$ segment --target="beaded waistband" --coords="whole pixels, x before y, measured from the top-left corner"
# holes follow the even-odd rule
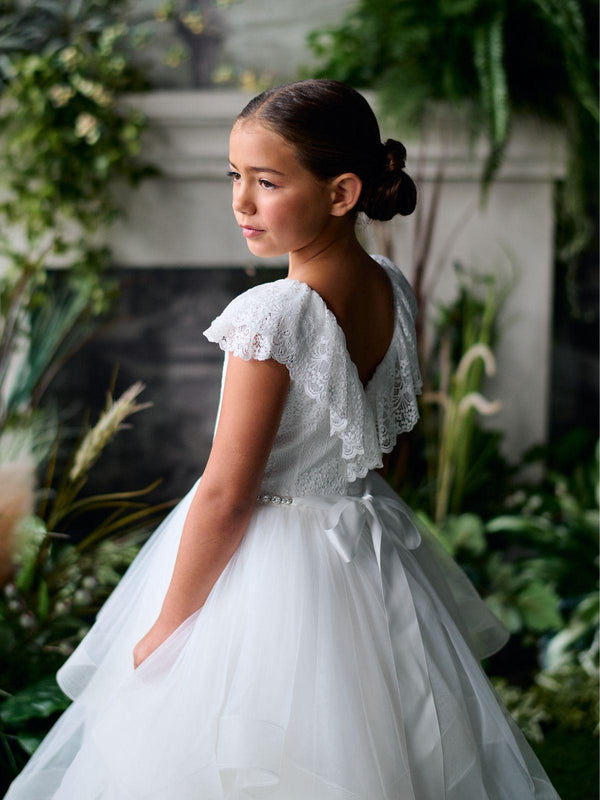
[[[293,504],[293,498],[289,496],[283,496],[275,494],[263,494],[257,496],[257,502],[261,503],[265,503],[286,505]]]

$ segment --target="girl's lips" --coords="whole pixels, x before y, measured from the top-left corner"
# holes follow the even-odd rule
[[[245,226],[241,226],[244,237],[249,238],[253,238],[263,233],[263,230]]]

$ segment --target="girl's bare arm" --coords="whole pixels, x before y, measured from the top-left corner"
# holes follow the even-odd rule
[[[214,584],[239,545],[252,515],[263,474],[279,425],[290,383],[289,373],[286,367],[273,359],[247,361],[230,353],[218,423],[208,461],[186,517],[171,581],[159,617],[160,623],[166,630],[173,629],[204,603]]]

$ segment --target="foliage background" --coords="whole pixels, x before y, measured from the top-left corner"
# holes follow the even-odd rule
[[[164,510],[139,500],[152,486],[136,491],[119,488],[103,499],[85,494],[86,475],[130,415],[146,406],[138,404],[139,383],[115,400],[113,381],[99,420],[65,420],[45,400],[44,389],[110,308],[119,288],[103,274],[111,252],[93,245],[93,231],[120,213],[114,187],[121,180],[139,181],[155,172],[138,160],[144,118],[122,113],[115,102],[120,92],[150,88],[132,53],[145,38],[141,29],[125,20],[126,4],[112,0],[27,3],[0,3],[1,153],[7,200],[0,207],[4,224],[22,228],[21,245],[1,239],[9,268],[2,276],[0,354],[3,380],[24,336],[30,343],[2,408],[0,466],[29,455],[41,489],[16,528],[15,574],[4,580],[0,602],[0,773],[15,775],[68,702],[54,683],[55,670],[87,631],[97,611],[147,535],[149,517]],[[570,428],[524,456],[524,463],[539,463],[542,477],[535,483],[524,483],[500,455],[500,432],[480,425],[481,415],[493,415],[496,399],[485,396],[485,378],[494,371],[498,316],[506,291],[496,276],[478,274],[456,263],[456,301],[435,310],[435,341],[425,373],[421,426],[398,448],[387,475],[464,570],[513,634],[508,645],[483,665],[538,753],[563,797],[593,797],[597,786],[593,748],[598,730],[598,427]],[[584,322],[588,311],[580,288],[597,245],[597,42],[589,32],[597,30],[597,6],[587,0],[441,0],[437,2],[362,0],[340,25],[309,37],[324,74],[381,91],[389,114],[418,129],[432,100],[465,107],[473,136],[485,132],[490,152],[482,178],[483,198],[499,168],[515,113],[534,113],[566,129],[571,144],[569,178],[557,188],[557,267],[565,282],[568,314]],[[187,25],[197,49],[205,33],[202,19],[172,4],[160,12],[166,22]],[[48,269],[49,257],[62,257],[66,268],[59,274]]]

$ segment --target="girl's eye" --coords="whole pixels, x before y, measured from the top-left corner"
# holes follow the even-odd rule
[[[269,181],[261,178],[257,182],[264,188],[269,189],[273,189],[277,188],[276,185]],[[241,177],[240,173],[231,170],[226,173],[226,176],[234,182],[238,182]]]

